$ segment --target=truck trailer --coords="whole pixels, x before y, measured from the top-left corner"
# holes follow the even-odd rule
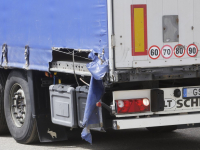
[[[200,127],[200,55],[199,51],[200,45],[200,0],[194,0],[74,0],[5,0],[0,0],[0,44],[2,49],[0,67],[0,134],[10,132],[12,136],[18,143],[29,144],[37,141],[44,142],[62,141],[68,138],[66,129],[84,128],[81,137],[92,144],[92,138],[90,130],[104,132],[109,129],[120,130],[139,128],[145,128],[152,132],[172,131],[184,128]]]

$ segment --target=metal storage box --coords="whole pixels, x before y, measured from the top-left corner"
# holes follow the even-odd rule
[[[75,89],[69,85],[64,85],[61,84],[57,85],[51,85],[49,89],[50,89],[50,94],[51,112],[52,122],[55,124],[61,125],[69,127],[77,127],[76,109],[75,94]]]
[[[78,124],[81,128],[82,127],[82,123],[84,115],[85,109],[87,98],[89,87],[85,86],[80,86],[76,88],[76,96],[77,104],[77,108],[78,112],[77,110],[78,116]]]

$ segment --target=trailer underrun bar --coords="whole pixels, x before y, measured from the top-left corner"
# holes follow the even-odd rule
[[[133,119],[121,119],[113,120],[113,129],[118,130],[126,129],[143,128],[148,127],[165,126],[176,125],[193,124],[200,123],[200,112],[199,114],[185,115],[168,116],[162,117],[156,117]]]

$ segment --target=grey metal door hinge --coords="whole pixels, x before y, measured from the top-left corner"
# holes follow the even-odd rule
[[[3,55],[5,65],[7,66],[8,62],[7,55],[7,44],[3,44],[2,49],[2,57]]]
[[[29,46],[27,44],[25,47],[25,54],[24,52],[26,62],[25,65],[27,68],[29,65]]]
[[[111,35],[111,43],[113,49],[115,46],[115,35]]]

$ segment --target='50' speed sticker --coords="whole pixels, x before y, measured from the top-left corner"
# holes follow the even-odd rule
[[[163,57],[163,58],[167,59],[171,58],[173,54],[173,50],[171,46],[170,45],[166,45],[162,47],[161,54]]]
[[[194,44],[192,44],[188,46],[187,50],[187,54],[191,57],[195,57],[198,53],[198,47]]]
[[[148,53],[150,58],[153,59],[158,59],[160,56],[160,48],[158,46],[154,45],[151,47],[150,46]]]

